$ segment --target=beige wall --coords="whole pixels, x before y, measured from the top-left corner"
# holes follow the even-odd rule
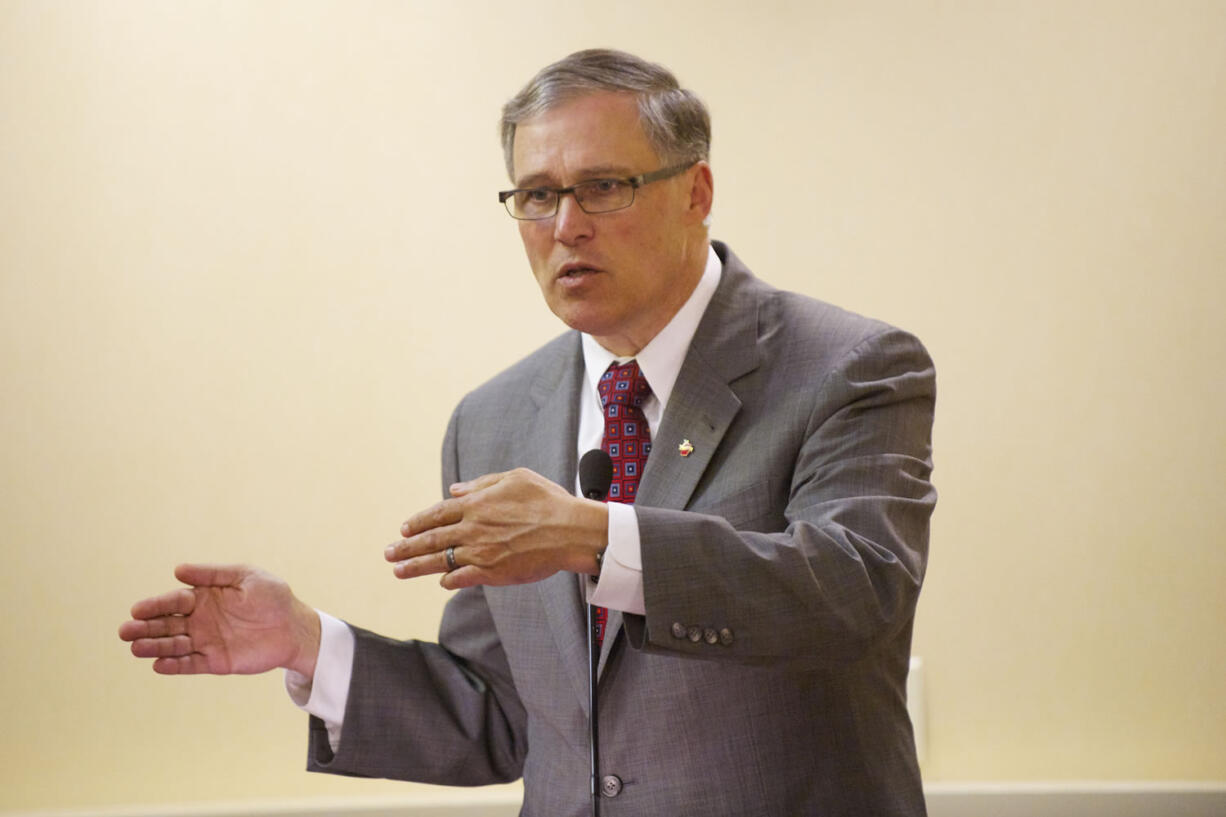
[[[114,634],[131,600],[170,587],[179,560],[249,560],[287,576],[303,598],[361,624],[404,637],[432,635],[445,595],[430,581],[397,583],[380,556],[403,517],[438,496],[437,451],[446,417],[461,393],[558,331],[531,282],[513,227],[492,196],[505,183],[494,127],[498,107],[539,64],[580,47],[613,44],[665,62],[709,101],[715,120],[716,234],[766,279],[914,329],[938,359],[937,483],[942,493],[915,643],[928,668],[928,780],[1226,779],[1224,421],[1226,338],[1226,2],[830,3],[630,2],[0,2],[0,433],[1,809],[405,792],[405,785],[303,774],[305,721],[283,696],[279,677],[163,679],[129,656]]]

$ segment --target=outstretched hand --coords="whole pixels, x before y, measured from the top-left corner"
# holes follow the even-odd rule
[[[175,577],[189,586],[137,602],[131,609],[132,619],[119,626],[119,638],[130,643],[132,654],[140,658],[154,658],[153,670],[163,674],[254,674],[280,667],[293,669],[308,677],[313,677],[320,636],[319,614],[296,598],[284,581],[264,571],[244,566],[186,565],[176,567]]]

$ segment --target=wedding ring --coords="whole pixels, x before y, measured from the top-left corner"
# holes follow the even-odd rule
[[[444,553],[447,566],[449,572],[454,571],[458,566],[455,557],[455,550],[454,546],[450,546],[445,549]]]

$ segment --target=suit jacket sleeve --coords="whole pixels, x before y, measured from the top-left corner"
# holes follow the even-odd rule
[[[736,387],[745,404],[720,446],[720,455],[684,511],[636,504],[641,536],[646,616],[626,616],[625,625],[631,644],[640,649],[755,664],[791,662],[821,666],[856,660],[879,646],[908,637],[926,563],[929,519],[937,497],[930,480],[935,374],[930,358],[917,338],[877,323],[827,360],[803,344],[774,343],[767,362]]]
[[[356,776],[389,778],[450,785],[480,785],[515,780],[521,776],[527,748],[524,708],[515,691],[510,672],[482,587],[460,590],[449,600],[438,643],[394,640],[354,627],[356,640],[353,670],[339,750],[333,755],[322,720],[311,718],[308,770]],[[444,444],[443,486],[455,481],[455,415]]]

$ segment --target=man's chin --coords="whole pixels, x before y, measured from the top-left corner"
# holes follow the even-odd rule
[[[608,321],[601,318],[601,316],[592,314],[592,310],[578,309],[562,307],[564,308],[553,310],[554,314],[565,324],[570,328],[596,337],[610,330]]]
[[[570,328],[597,337],[617,332],[617,322],[610,317],[606,312],[583,305],[572,304],[561,304],[559,308],[551,308],[555,315]]]

